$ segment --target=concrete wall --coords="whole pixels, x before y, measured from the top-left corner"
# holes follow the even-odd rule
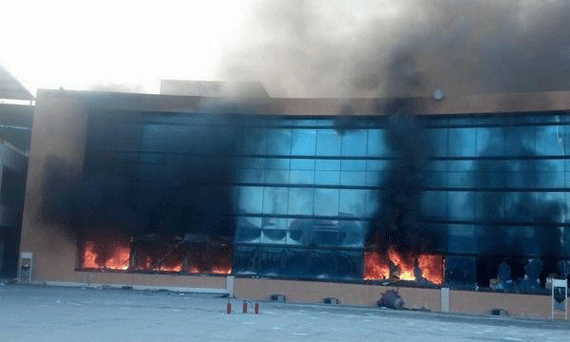
[[[315,303],[322,303],[324,298],[331,297],[339,299],[341,304],[360,306],[376,306],[376,302],[385,291],[397,288],[393,287],[358,284],[346,284],[319,282],[259,279],[236,278],[234,292],[236,297],[245,299],[266,300],[273,294],[281,294],[286,296],[286,300],[292,302]],[[543,319],[549,319],[551,314],[551,297],[542,295],[531,295],[451,290],[449,296],[449,311],[457,313],[489,315],[493,309],[502,309],[507,311],[509,316],[524,318]],[[441,311],[441,289],[398,288],[398,292],[404,300],[406,308],[415,309],[425,309],[433,311]]]

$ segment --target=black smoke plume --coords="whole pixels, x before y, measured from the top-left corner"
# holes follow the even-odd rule
[[[391,151],[391,157],[383,178],[379,209],[372,226],[367,235],[367,245],[373,245],[376,250],[385,254],[391,247],[404,256],[413,256],[421,253],[432,252],[438,247],[438,235],[429,231],[422,220],[420,208],[424,187],[425,175],[432,149],[432,145],[423,123],[415,114],[417,110],[415,101],[411,99],[397,99],[387,104],[385,110],[389,116],[385,142]]]
[[[548,273],[558,273],[558,262],[562,255],[561,234],[559,227],[563,214],[567,209],[566,204],[557,199],[550,199],[540,192],[505,192],[510,188],[547,188],[552,181],[549,177],[556,169],[549,160],[541,159],[535,148],[535,141],[543,136],[545,128],[538,126],[524,126],[533,123],[529,118],[505,116],[507,126],[493,129],[481,155],[482,159],[475,161],[473,169],[473,184],[477,188],[489,190],[476,192],[471,198],[476,214],[476,219],[482,222],[480,229],[479,249],[483,256],[480,258],[478,274],[480,284],[487,284],[489,279],[496,276],[498,262],[505,260],[513,267],[521,269],[525,266],[521,256],[533,256],[541,258],[544,265],[541,280],[543,284]],[[526,225],[535,231],[536,237],[531,244],[526,243],[521,237]],[[501,222],[514,222],[519,224],[510,227],[501,225]],[[498,158],[506,154],[517,158]]]
[[[68,237],[74,239],[91,235],[105,235],[141,238],[146,237],[167,238],[181,238],[190,233],[225,239],[233,238],[236,226],[235,215],[237,211],[236,194],[233,185],[238,180],[240,167],[244,166],[235,156],[245,144],[254,144],[259,137],[245,127],[244,123],[254,120],[251,116],[238,118],[230,115],[210,115],[198,130],[188,131],[185,140],[184,153],[166,153],[159,155],[157,164],[144,165],[125,161],[118,150],[123,146],[114,146],[110,149],[101,148],[97,142],[88,143],[85,164],[82,170],[73,172],[73,167],[63,160],[49,157],[45,167],[45,185],[39,219],[64,226]],[[99,125],[96,132],[90,131],[106,140],[104,125]]]
[[[570,55],[566,38],[570,35],[570,4],[563,1],[469,1],[446,0],[364,1],[356,3],[335,0],[324,2],[313,0],[273,0],[261,2],[248,19],[242,39],[231,52],[225,55],[220,66],[220,76],[230,79],[262,81],[270,95],[288,97],[337,97],[429,95],[437,88],[442,88],[448,96],[484,93],[565,90],[570,89]],[[405,51],[411,54],[419,71],[417,81],[419,87],[411,94],[402,93],[387,76],[394,65],[405,60],[395,57],[397,51]]]

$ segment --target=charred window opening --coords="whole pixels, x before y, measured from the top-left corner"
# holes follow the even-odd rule
[[[80,270],[117,271],[124,271],[146,273],[212,274],[224,275],[232,272],[232,251],[231,244],[224,242],[206,242],[194,241],[189,237],[171,240],[146,238],[137,240],[133,239],[118,239],[114,237],[86,237],[80,248]]]

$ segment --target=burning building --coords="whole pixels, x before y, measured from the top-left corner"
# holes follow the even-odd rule
[[[326,297],[340,298],[344,304],[372,305],[388,287],[398,286],[409,307],[441,310],[446,297],[451,311],[483,313],[501,305],[514,314],[541,317],[549,314],[549,297],[538,294],[500,294],[471,289],[490,286],[503,260],[511,266],[510,279],[502,279],[505,286],[522,293],[528,259],[541,260],[541,269],[533,280],[545,281],[570,254],[566,166],[570,100],[568,92],[457,97],[437,101],[430,97],[407,99],[291,99],[263,98],[240,103],[209,97],[39,90],[35,112],[20,252],[33,253],[31,281],[52,284],[100,284],[149,288],[163,287],[225,292],[241,297],[266,298],[277,292],[297,301],[319,301]],[[441,286],[453,288],[444,296]]]

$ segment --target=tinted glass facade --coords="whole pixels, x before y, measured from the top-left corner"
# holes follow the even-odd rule
[[[190,231],[230,235],[233,240],[233,273],[303,278],[362,279],[362,260],[367,230],[381,206],[385,175],[392,156],[386,140],[386,119],[351,118],[349,127],[338,128],[334,120],[329,118],[296,118],[225,116],[216,113],[168,115],[120,112],[93,115],[90,124],[87,148],[86,170],[96,170],[111,161],[120,163],[120,172],[141,184],[159,184],[176,187],[176,179],[193,181],[192,192],[201,194],[202,201],[187,197],[178,207],[194,209],[171,221],[169,227],[180,232]],[[527,257],[538,257],[549,251],[566,257],[570,257],[570,232],[567,215],[570,198],[567,190],[570,185],[570,117],[563,113],[544,114],[537,113],[530,115],[513,114],[468,116],[420,117],[422,131],[431,143],[427,166],[421,171],[423,187],[420,204],[422,222],[444,236],[435,251],[451,255],[476,255],[499,249],[516,249]],[[143,222],[147,232],[154,231],[152,219]],[[140,213],[148,213],[147,208],[140,204]]]

